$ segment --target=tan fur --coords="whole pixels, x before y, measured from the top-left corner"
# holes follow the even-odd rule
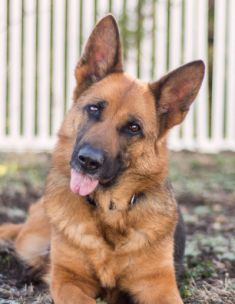
[[[29,216],[27,220],[20,231],[15,241],[15,246],[17,251],[24,261],[30,265],[38,267],[44,261],[44,257],[48,255],[50,244],[50,226],[47,218],[44,211],[43,202],[43,198],[36,203],[36,204],[32,205],[29,211]]]
[[[179,103],[183,100],[186,107],[186,97],[193,90],[193,100],[202,82],[202,65],[186,66],[177,72],[177,92],[175,96],[174,74],[150,85],[123,73],[120,51],[120,44],[116,25],[112,17],[108,16],[99,23],[90,38],[76,70],[77,85],[74,95],[74,102],[63,122],[58,134],[59,138],[53,154],[52,167],[48,177],[44,198],[30,209],[29,219],[21,229],[16,240],[16,249],[30,265],[40,264],[40,259],[50,243],[51,249],[50,288],[55,304],[95,303],[95,298],[100,295],[106,295],[109,304],[128,303],[120,301],[119,290],[127,291],[137,304],[178,304],[182,303],[177,287],[173,260],[174,234],[177,221],[177,206],[167,182],[167,162],[166,135],[169,128],[183,119],[186,108],[180,109]],[[94,143],[96,147],[104,149],[109,155],[115,155],[125,144],[125,140],[117,132],[130,114],[139,117],[143,123],[144,135],[143,139],[133,139],[126,148],[125,157],[125,169],[112,187],[106,188],[98,187],[92,195],[98,207],[88,205],[85,198],[72,193],[69,188],[70,174],[69,162],[78,133],[88,121],[82,110],[86,104],[97,100],[106,100],[108,104],[101,121],[93,125],[84,133],[82,140]],[[134,206],[130,206],[130,200],[134,193],[145,192],[145,198]],[[198,73],[199,77],[193,76],[192,85],[186,81],[193,75]],[[110,210],[110,201],[116,206]],[[172,106],[172,95],[175,99]],[[189,97],[189,103],[193,102]]]
[[[21,224],[8,224],[8,223],[0,226],[0,239],[3,240],[8,240],[12,241],[15,240],[23,226],[25,225]]]

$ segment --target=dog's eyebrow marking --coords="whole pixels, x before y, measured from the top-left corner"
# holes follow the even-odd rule
[[[104,100],[100,101],[96,104],[103,109],[103,108],[107,107],[108,103],[107,101]]]
[[[98,99],[91,100],[88,105],[94,105],[98,106],[101,110],[105,108],[106,106],[107,108],[108,102],[106,100],[102,100],[97,98]]]
[[[136,114],[136,116],[132,114],[130,114],[129,113],[127,122],[135,122],[141,124],[142,127],[142,123],[140,117],[139,118]]]

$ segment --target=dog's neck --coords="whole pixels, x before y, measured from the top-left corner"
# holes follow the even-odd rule
[[[138,180],[129,180],[123,183],[119,183],[109,188],[103,188],[99,185],[95,192],[86,197],[82,199],[84,203],[90,206],[93,211],[105,213],[110,214],[115,212],[128,212],[137,207],[137,205],[143,205],[145,201],[149,201],[149,197],[154,197],[157,199],[160,194],[166,192],[166,181],[164,180],[161,184],[157,183],[154,179],[145,184],[142,180]]]
[[[143,196],[146,195],[142,192],[138,192],[140,193],[134,193],[128,203],[128,207],[129,209],[133,207],[134,207],[134,205],[138,203]],[[100,206],[99,205],[99,203],[94,196],[89,195],[85,197],[86,202],[91,206],[96,207]],[[117,208],[117,207],[116,203],[111,200],[110,200],[108,208],[110,209],[108,210],[116,210]]]

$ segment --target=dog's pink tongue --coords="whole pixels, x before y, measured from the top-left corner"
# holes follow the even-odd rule
[[[98,184],[98,180],[92,178],[83,174],[77,172],[76,170],[72,169],[71,170],[70,188],[72,192],[80,194],[81,196],[85,196],[88,195],[94,191]]]

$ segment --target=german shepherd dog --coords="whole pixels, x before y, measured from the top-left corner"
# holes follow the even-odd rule
[[[97,24],[90,37],[75,71],[77,85],[74,91],[73,103],[64,120],[58,133],[58,140],[52,158],[52,167],[48,176],[44,196],[31,207],[27,222],[19,225],[7,224],[0,227],[0,238],[14,240],[16,250],[20,257],[32,267],[48,266],[45,279],[49,282],[51,294],[55,304],[95,304],[97,296],[104,297],[109,304],[127,303],[150,304],[178,304],[183,303],[177,287],[176,276],[182,263],[184,251],[184,236],[183,223],[168,178],[166,135],[172,127],[182,122],[198,92],[204,75],[204,65],[202,61],[194,61],[175,70],[155,82],[147,83],[137,79],[123,72],[122,54],[118,28],[114,17],[108,15]],[[49,252],[50,267],[43,259]]]

